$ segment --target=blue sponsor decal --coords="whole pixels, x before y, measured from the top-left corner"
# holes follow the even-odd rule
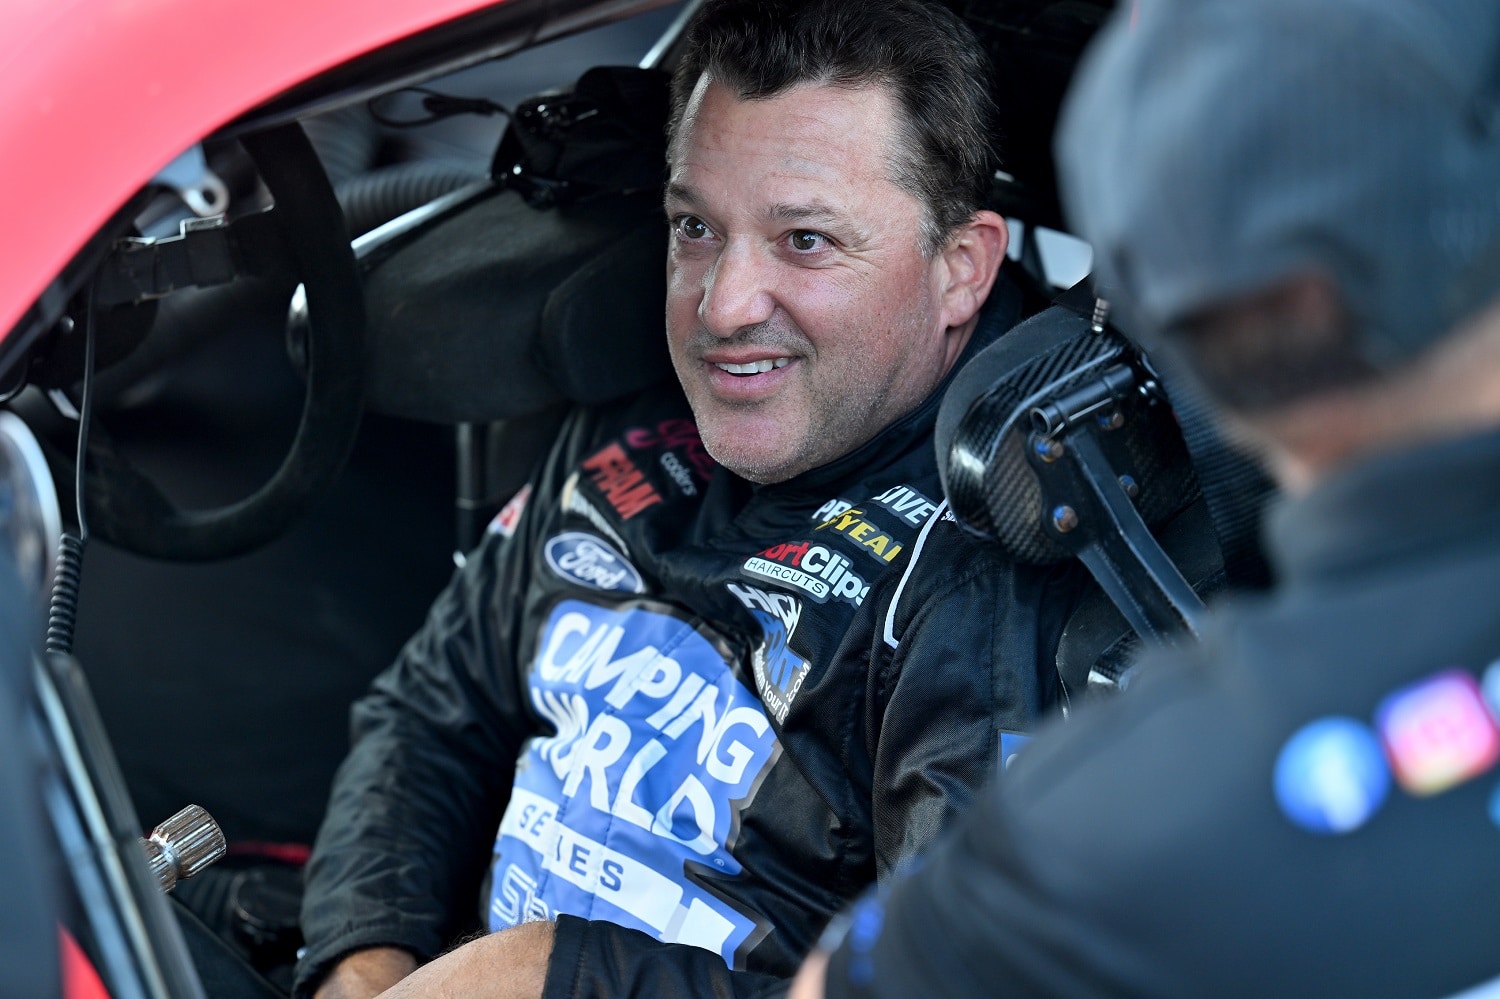
[[[1378,736],[1368,725],[1347,717],[1325,717],[1302,727],[1290,738],[1278,755],[1274,775],[1274,793],[1283,811],[1293,823],[1316,834],[1350,833],[1365,824],[1383,803],[1389,792],[1392,777]]]
[[[792,702],[796,697],[810,669],[810,663],[791,650],[790,641],[800,619],[802,605],[797,599],[787,594],[769,592],[756,587],[728,582],[727,588],[751,613],[761,632],[760,643],[750,652],[751,668],[761,698],[767,710],[778,723],[784,723]]]
[[[1033,736],[1026,734],[1008,731],[1001,731],[1000,736],[1000,759],[1002,772],[1008,770],[1015,761],[1018,755]]]
[[[853,911],[848,935],[851,957],[848,968],[851,982],[856,985],[867,988],[874,980],[873,952],[883,929],[885,920],[885,905],[878,893],[870,892],[860,899]]]
[[[761,627],[764,638],[763,642],[752,654],[752,668],[765,706],[779,723],[784,723],[789,709],[809,671],[810,664],[790,649],[788,628],[779,617],[761,610],[752,609],[751,613]]]
[[[547,540],[544,549],[544,556],[549,567],[560,577],[598,590],[643,593],[645,588],[639,572],[616,548],[602,538],[583,532],[566,532]]]
[[[492,930],[564,912],[638,929],[660,940],[690,944],[716,952],[733,968],[738,950],[757,933],[757,922],[704,887],[695,871],[733,876],[742,868],[725,846],[737,824],[736,813],[780,752],[774,732],[759,699],[735,677],[723,652],[688,621],[643,606],[603,607],[567,599],[552,609],[528,681],[531,703],[556,734],[530,739],[520,757],[513,793],[496,838],[489,921]]]

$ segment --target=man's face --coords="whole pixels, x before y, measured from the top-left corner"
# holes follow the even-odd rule
[[[690,99],[674,148],[665,207],[671,224],[666,321],[670,352],[708,450],[721,464],[755,482],[780,482],[852,451],[920,402],[942,378],[957,351],[940,306],[943,257],[928,259],[921,253],[922,204],[889,178],[888,158],[898,141],[892,101],[883,86],[851,89],[804,85],[770,100],[744,101],[705,76]]]

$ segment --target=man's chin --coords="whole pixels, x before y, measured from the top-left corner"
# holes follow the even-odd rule
[[[795,449],[785,446],[779,439],[771,445],[752,428],[724,428],[706,429],[700,424],[700,432],[705,448],[718,464],[746,480],[760,484],[770,484],[788,479],[802,471]]]

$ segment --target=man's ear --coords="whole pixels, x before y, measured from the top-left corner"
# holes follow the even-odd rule
[[[1005,220],[995,212],[982,209],[953,234],[939,255],[943,264],[943,283],[941,289],[941,304],[944,326],[948,328],[963,327],[977,314],[989,294],[1008,247],[1008,230]]]

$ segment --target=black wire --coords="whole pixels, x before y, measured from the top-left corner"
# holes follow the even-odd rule
[[[79,414],[75,476],[75,499],[79,541],[87,541],[89,536],[87,526],[84,495],[86,449],[92,409],[95,360],[95,307],[94,302],[95,286],[91,282],[87,295],[85,317],[85,353],[82,390]]]
[[[85,354],[82,393],[79,409],[79,422],[75,477],[75,500],[78,531],[64,531],[60,540],[58,560],[49,607],[46,648],[51,653],[70,654],[72,650],[79,600],[83,554],[88,536],[84,495],[86,446],[92,407],[95,339],[94,309],[94,287],[91,283],[86,299],[85,328]]]

